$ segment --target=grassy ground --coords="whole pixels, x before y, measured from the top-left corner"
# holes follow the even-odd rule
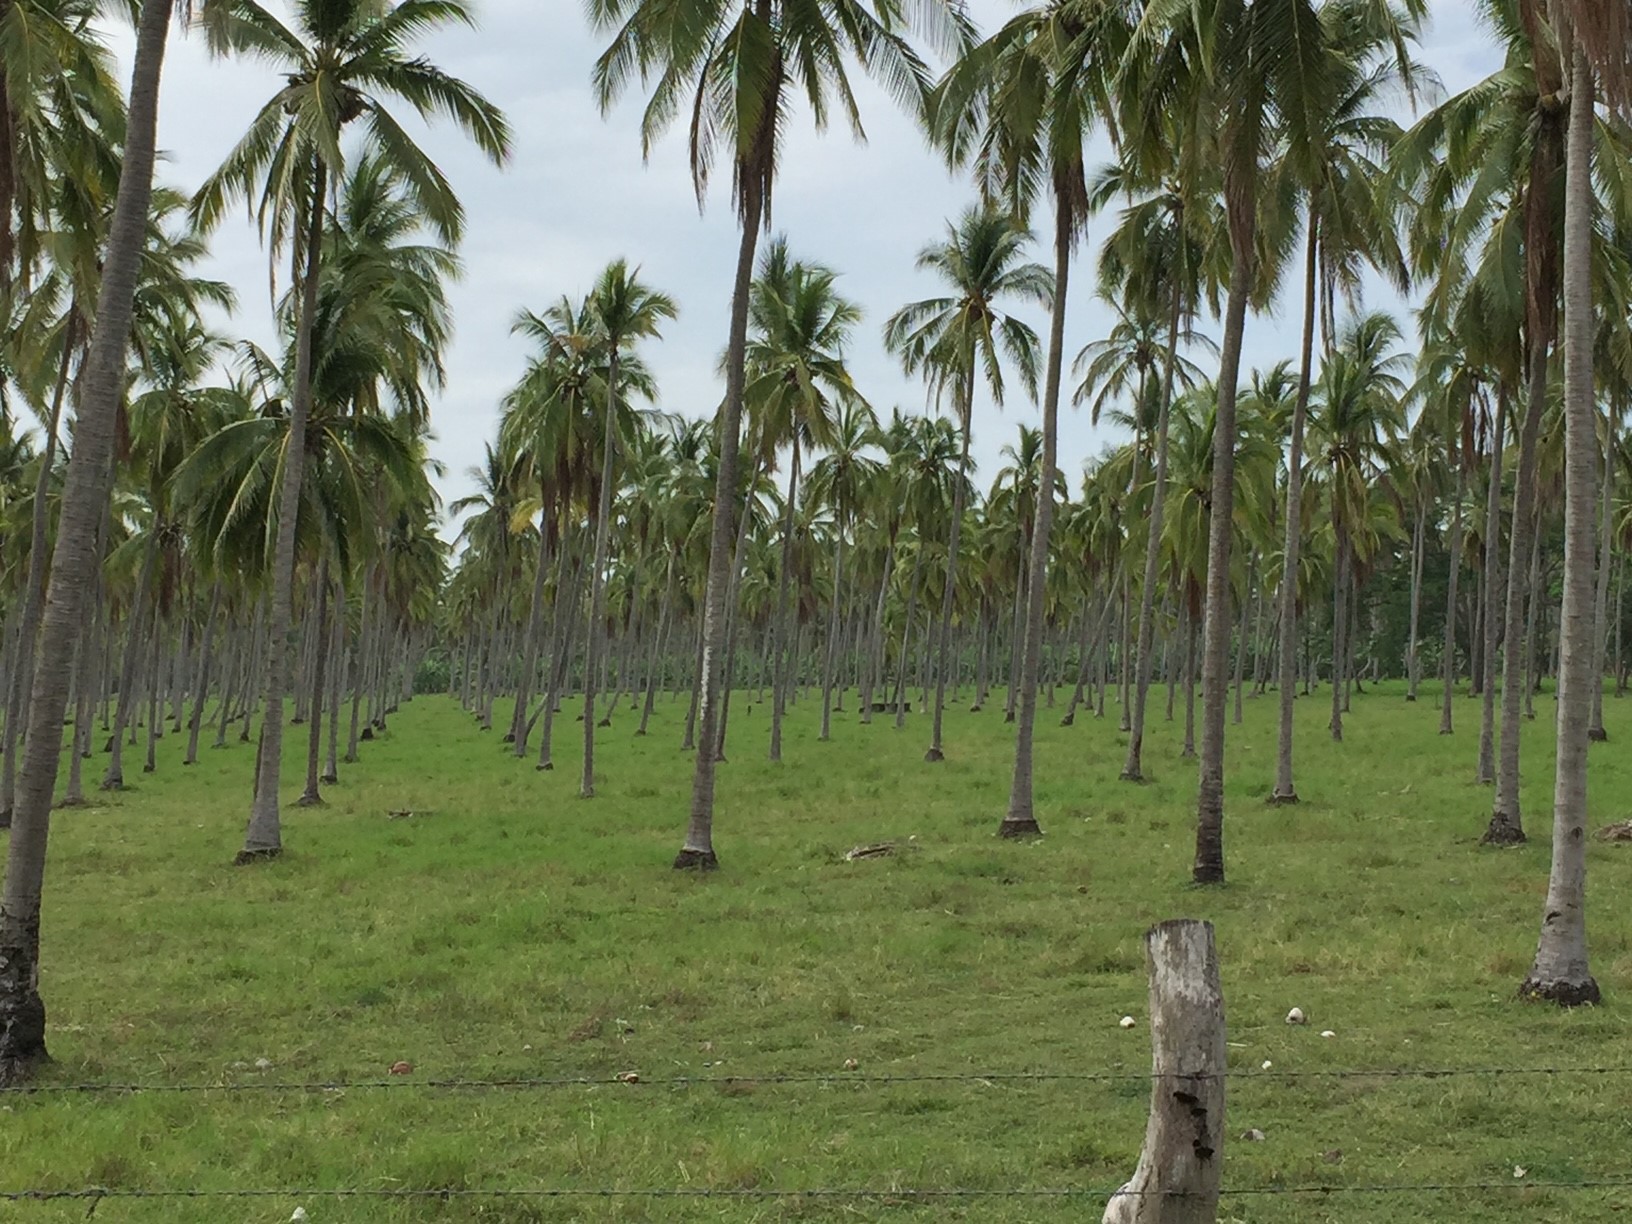
[[[796,707],[784,765],[765,761],[767,714],[739,697],[716,823],[722,871],[704,879],[669,870],[683,827],[690,759],[677,751],[683,703],[662,703],[650,738],[634,740],[630,715],[602,734],[600,799],[579,801],[571,763],[578,724],[564,717],[557,773],[538,775],[441,697],[411,702],[319,810],[287,810],[283,860],[247,870],[228,867],[247,813],[251,752],[238,745],[182,770],[180,736],[165,739],[159,773],[99,806],[58,816],[48,886],[44,982],[56,1060],[42,1082],[247,1083],[382,1079],[398,1059],[415,1068],[391,1090],[12,1096],[0,1121],[0,1188],[689,1188],[786,1190],[816,1187],[1113,1188],[1130,1173],[1143,1135],[1148,1068],[1141,933],[1160,918],[1201,915],[1217,923],[1232,1044],[1226,1182],[1231,1188],[1493,1181],[1500,1191],[1228,1197],[1224,1217],[1238,1222],[1622,1220],[1632,1189],[1509,1188],[1625,1175],[1632,1074],[1324,1079],[1262,1074],[1339,1069],[1632,1065],[1632,847],[1591,846],[1593,958],[1607,1004],[1569,1014],[1513,1001],[1534,947],[1549,861],[1551,697],[1527,730],[1525,812],[1534,841],[1513,851],[1479,849],[1491,792],[1471,784],[1479,706],[1460,699],[1455,737],[1436,736],[1436,707],[1385,688],[1357,698],[1343,745],[1325,735],[1325,696],[1300,701],[1299,808],[1265,807],[1274,764],[1273,700],[1248,701],[1245,727],[1231,729],[1227,889],[1190,889],[1194,777],[1156,695],[1145,787],[1116,781],[1124,744],[1113,719],[1039,717],[1039,844],[1004,844],[993,836],[1007,793],[1012,734],[996,709],[950,717],[946,765],[922,764],[927,727],[836,721],[834,743],[817,743],[815,704]],[[1097,1220],[1101,1206],[1083,1200],[469,1199],[415,1201],[276,1199],[103,1201],[98,1221],[283,1221],[301,1204],[313,1220]],[[1130,1080],[665,1085],[670,1077],[817,1073],[843,1077],[1019,1071],[1132,1074]],[[1610,745],[1593,748],[1594,824],[1632,816],[1631,706],[1609,703]],[[441,1077],[611,1077],[631,1070],[642,1083],[476,1092],[424,1086]],[[81,1220],[85,1202],[0,1204],[5,1221]],[[890,838],[910,848],[891,859],[843,863],[846,848]],[[1282,1023],[1295,1004],[1311,1025]]]

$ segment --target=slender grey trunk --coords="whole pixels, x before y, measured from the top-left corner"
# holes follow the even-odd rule
[[[1592,663],[1592,526],[1595,474],[1592,267],[1593,188],[1591,178],[1594,76],[1584,53],[1575,50],[1568,135],[1564,265],[1566,469],[1565,549],[1558,701],[1558,735],[1551,870],[1536,958],[1519,994],[1568,1006],[1600,1001],[1600,990],[1589,969],[1585,917],[1588,726],[1592,707],[1585,691]]]
[[[1055,280],[1042,417],[1042,453],[1027,578],[1027,598],[1014,769],[1008,808],[999,827],[999,835],[1010,838],[1037,835],[1041,832],[1035,813],[1033,790],[1033,742],[1045,617],[1047,564],[1053,514],[1061,375],[1073,231],[1067,201],[1057,195],[1054,244]]]
[[[83,627],[83,610],[100,558],[95,546],[109,493],[117,412],[125,385],[126,357],[138,271],[147,230],[157,123],[157,99],[172,0],[144,0],[138,23],[121,172],[103,265],[93,332],[81,382],[74,445],[61,497],[58,529],[32,681],[24,750],[15,798],[4,891],[0,898],[0,1081],[12,1082],[46,1059],[46,1008],[38,990],[41,904],[51,805],[60,759],[75,642]]]

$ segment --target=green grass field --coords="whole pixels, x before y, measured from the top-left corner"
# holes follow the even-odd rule
[[[1356,698],[1343,745],[1328,741],[1324,694],[1300,702],[1299,808],[1271,809],[1274,703],[1249,700],[1245,727],[1231,728],[1226,889],[1190,888],[1194,777],[1155,693],[1145,787],[1116,781],[1124,744],[1111,717],[1058,727],[1058,711],[1039,712],[1039,844],[1004,844],[993,835],[1007,795],[1012,733],[996,707],[949,717],[949,763],[923,765],[927,726],[837,720],[833,743],[817,743],[815,703],[793,710],[784,765],[765,761],[766,711],[738,702],[715,828],[723,870],[705,878],[669,870],[683,830],[691,759],[677,750],[684,703],[663,701],[646,740],[625,713],[602,736],[600,798],[576,799],[576,722],[564,715],[555,774],[537,774],[443,697],[408,703],[320,810],[287,809],[282,861],[232,869],[247,812],[251,750],[237,744],[182,770],[180,736],[165,739],[159,773],[97,807],[59,813],[48,880],[43,980],[56,1059],[39,1083],[227,1084],[390,1080],[390,1090],[6,1095],[0,1129],[0,1189],[507,1189],[1114,1188],[1133,1170],[1149,1097],[1142,932],[1163,917],[1206,916],[1217,924],[1231,1045],[1226,1187],[1500,1182],[1483,1192],[1228,1196],[1222,1217],[1239,1221],[1583,1221],[1627,1218],[1632,1188],[1526,1189],[1527,1184],[1626,1176],[1632,1075],[1281,1078],[1281,1073],[1345,1069],[1632,1066],[1632,848],[1593,843],[1589,927],[1605,1006],[1568,1013],[1514,1001],[1536,939],[1548,867],[1552,698],[1527,728],[1525,814],[1533,842],[1515,851],[1478,848],[1491,793],[1472,784],[1479,705],[1459,700],[1457,736],[1440,738],[1431,694],[1414,706],[1386,687]],[[1103,1205],[1086,1199],[466,1198],[405,1201],[313,1198],[104,1200],[97,1221],[284,1221],[301,1205],[312,1222],[400,1220],[1097,1220]],[[1611,743],[1593,748],[1593,825],[1632,816],[1631,703],[1607,709]],[[444,1078],[616,1076],[633,1070],[641,1083],[451,1091],[424,1082]],[[1126,1080],[868,1082],[871,1076],[1129,1072]],[[0,1219],[83,1220],[87,1202],[0,1203]],[[674,1077],[833,1075],[840,1082],[672,1084]],[[887,839],[906,847],[896,857],[845,864],[845,849]],[[1282,1022],[1294,1004],[1309,1013],[1307,1028]]]

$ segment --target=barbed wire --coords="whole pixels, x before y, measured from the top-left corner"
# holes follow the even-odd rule
[[[1146,1082],[1159,1077],[1155,1072],[1004,1071],[963,1073],[889,1073],[831,1072],[647,1077],[637,1072],[590,1076],[463,1078],[415,1079],[405,1074],[384,1079],[292,1081],[268,1080],[166,1083],[122,1082],[24,1083],[0,1086],[0,1097],[75,1094],[204,1093],[310,1093],[415,1089],[450,1091],[516,1090],[597,1087],[666,1087],[670,1088],[799,1085],[883,1086],[925,1083],[973,1083],[987,1085],[1021,1082]],[[1426,1079],[1482,1077],[1609,1076],[1632,1074],[1632,1066],[1607,1065],[1568,1067],[1469,1067],[1234,1070],[1215,1076],[1190,1076],[1186,1079],[1249,1082],[1309,1079]]]
[[[1162,1196],[1166,1191],[1075,1187],[904,1187],[720,1188],[662,1187],[628,1188],[600,1187],[438,1188],[407,1187],[161,1188],[86,1187],[75,1189],[32,1189],[0,1191],[0,1202],[92,1201],[93,1205],[105,1199],[344,1199],[349,1198],[438,1200],[636,1198],[640,1199],[749,1200],[844,1199],[855,1201],[1033,1198],[1108,1200],[1124,1197]],[[1522,1190],[1588,1191],[1632,1188],[1632,1176],[1572,1180],[1520,1180],[1419,1183],[1321,1183],[1223,1187],[1222,1197],[1244,1197],[1479,1193]]]

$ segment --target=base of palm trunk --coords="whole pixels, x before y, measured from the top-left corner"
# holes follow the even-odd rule
[[[1120,781],[1138,784],[1145,783],[1145,778],[1140,767],[1135,766],[1123,769],[1119,774]]]
[[[1486,830],[1481,839],[1482,845],[1507,846],[1524,844],[1528,839],[1517,818],[1509,813],[1494,811]]]
[[[507,744],[513,744],[515,741],[515,736],[513,732],[507,732],[502,738],[501,742]]]
[[[1006,724],[1013,724],[1016,720],[1016,716],[1015,711],[1006,711],[1004,720]]]
[[[1069,727],[1074,725],[1075,717],[1074,711],[1063,716],[1062,717],[1059,725],[1063,727]]]
[[[637,737],[643,737],[647,735],[647,731],[643,728],[639,728],[634,734]]]
[[[931,747],[926,752],[923,759],[927,763],[938,763],[945,761],[945,753],[938,747]]]
[[[124,785],[122,777],[105,779],[101,784],[101,789],[105,791],[115,792],[124,790]]]
[[[371,741],[375,738],[372,728],[364,727],[358,738],[363,741]]]
[[[45,1008],[37,992],[29,988],[18,1000],[0,1002],[0,1087],[8,1088],[27,1082],[36,1070],[52,1061],[45,1045]]]
[[[1605,729],[1601,728],[1590,728],[1587,737],[1590,742],[1607,742],[1609,738]]]
[[[1571,1008],[1584,1005],[1595,1005],[1601,1002],[1601,992],[1595,980],[1589,975],[1583,980],[1546,980],[1531,976],[1522,983],[1518,992],[1520,998],[1525,1000],[1550,1002],[1562,1007]]]
[[[596,724],[600,728],[609,728],[613,725],[610,717],[605,717]]]
[[[301,807],[308,807],[323,806],[324,802],[320,795],[315,792],[307,792],[302,794],[296,802],[296,806]]]
[[[268,848],[246,849],[240,850],[233,861],[233,866],[246,866],[274,860],[282,855],[282,847],[269,847]]]
[[[999,836],[1006,839],[1016,839],[1042,836],[1042,831],[1035,818],[1027,817],[1018,819],[1006,817],[1000,825],[998,832]]]
[[[88,801],[83,794],[66,795],[53,806],[59,810],[77,808],[89,806]],[[12,825],[8,814],[0,824],[0,829],[9,829]]]
[[[548,772],[554,770],[553,762],[546,761],[535,766],[535,770],[541,772]]]
[[[1300,803],[1300,798],[1294,789],[1284,792],[1276,790],[1267,798],[1266,803],[1270,806],[1292,806]]]
[[[1193,868],[1192,877],[1193,884],[1201,886],[1221,886],[1225,884],[1225,875],[1222,867],[1204,867],[1198,866]]]
[[[969,713],[979,713],[983,711],[983,707],[979,704],[974,704],[969,709]]]
[[[1414,694],[1406,694],[1405,700],[1409,703],[1413,703],[1417,701],[1417,696]]]
[[[674,870],[709,871],[717,870],[719,865],[716,854],[711,850],[706,851],[689,849],[682,849],[676,857],[673,864]]]
[[[320,782],[325,785],[336,785],[339,781],[338,774],[331,772],[320,775]]]

